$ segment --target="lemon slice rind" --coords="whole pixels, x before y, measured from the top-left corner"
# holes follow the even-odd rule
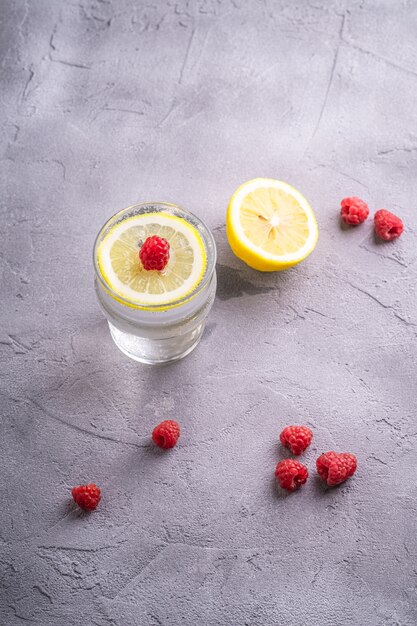
[[[201,236],[197,229],[182,218],[167,213],[155,212],[132,216],[113,226],[100,243],[97,252],[97,261],[102,276],[113,297],[123,303],[133,307],[142,308],[162,307],[171,308],[172,304],[190,295],[202,280],[206,271],[207,257],[206,250]],[[151,224],[155,224],[162,228],[167,227],[174,230],[173,239],[179,234],[183,236],[193,251],[193,263],[190,275],[179,287],[159,294],[143,292],[139,292],[120,280],[112,265],[111,252],[114,243],[119,240],[129,229],[139,226],[143,228]],[[176,253],[175,248],[172,246],[171,253],[174,258]],[[151,232],[147,235],[159,234]],[[179,248],[176,254],[181,254]]]

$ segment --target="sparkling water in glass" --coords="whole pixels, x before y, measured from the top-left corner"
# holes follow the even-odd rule
[[[134,360],[149,364],[164,363],[177,360],[189,354],[197,345],[202,335],[206,319],[214,301],[216,289],[216,248],[212,234],[202,221],[191,213],[175,205],[161,202],[155,203],[150,202],[133,205],[115,214],[101,229],[96,239],[94,248],[95,287],[99,303],[108,321],[111,336],[120,350]],[[145,213],[163,213],[185,220],[199,233],[206,252],[206,265],[204,273],[194,290],[181,299],[168,304],[149,305],[143,306],[124,298],[110,287],[102,274],[98,261],[98,250],[101,243],[108,233],[117,225],[124,220]]]

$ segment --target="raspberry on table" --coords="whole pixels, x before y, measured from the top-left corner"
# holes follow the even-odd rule
[[[93,483],[89,483],[89,484],[73,487],[71,492],[74,500],[78,506],[85,510],[90,511],[94,510],[97,506],[100,501],[101,497],[101,490]]]
[[[343,221],[347,224],[352,225],[357,225],[363,223],[367,218],[369,214],[369,210],[368,206],[364,201],[357,197],[348,197],[341,200],[341,217]]]
[[[317,471],[321,478],[330,486],[335,486],[345,481],[355,473],[357,466],[357,461],[356,456],[350,453],[337,453],[332,450],[321,455],[316,462]]]
[[[377,235],[385,241],[390,241],[399,237],[402,233],[404,229],[404,225],[401,219],[397,216],[385,209],[380,209],[375,213],[374,220],[374,228]]]
[[[291,492],[296,490],[307,481],[308,475],[308,468],[296,460],[292,459],[284,459],[277,464],[275,471],[275,475],[281,487],[286,490]]]
[[[152,438],[155,444],[159,447],[165,449],[173,448],[176,444],[180,435],[180,428],[179,424],[175,421],[171,420],[165,420],[159,424],[155,427],[152,433]]]
[[[139,253],[140,260],[145,270],[153,270],[162,271],[166,266],[170,257],[170,243],[165,239],[155,235],[147,238],[141,247]]]
[[[307,449],[312,440],[313,434],[311,430],[305,426],[291,425],[284,428],[280,435],[280,441],[285,447],[290,449],[291,453],[295,455],[299,455]]]

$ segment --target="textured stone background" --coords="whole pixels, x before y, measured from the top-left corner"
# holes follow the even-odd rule
[[[1,7],[1,309],[1,576],[0,625],[34,624],[44,626],[413,626],[416,622],[416,335],[417,221],[415,209],[417,154],[417,6],[416,2],[299,0],[93,1],[2,0]],[[190,357],[170,367],[150,368],[131,362],[114,347],[93,294],[92,243],[100,225],[116,210],[144,198],[174,201],[201,215],[214,230],[219,252],[219,293],[202,344]],[[317,211],[321,235],[316,252],[300,267],[277,275],[259,275],[234,258],[225,240],[224,215],[229,196],[242,181],[257,176],[280,177],[300,187]],[[313,476],[301,492],[286,497],[275,486],[272,470],[283,454],[276,442],[281,426],[294,420],[314,427],[314,444],[305,456]],[[393,245],[375,242],[370,224],[343,231],[336,217],[341,196],[362,195],[374,208],[389,207],[405,218],[407,233]],[[357,477],[336,490],[324,490],[314,476],[314,460],[319,452],[330,449],[354,451],[360,460]],[[166,417],[178,417],[184,430],[179,447],[162,454],[148,444],[153,424]],[[79,514],[69,502],[69,487],[93,479],[103,488],[103,502],[92,516]]]

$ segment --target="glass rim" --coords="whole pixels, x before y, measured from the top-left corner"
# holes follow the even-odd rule
[[[96,276],[101,286],[110,296],[120,303],[131,308],[135,308],[140,310],[155,311],[167,310],[169,308],[177,307],[188,302],[202,292],[211,279],[216,266],[217,254],[216,244],[213,236],[210,230],[203,220],[191,212],[176,204],[163,201],[145,201],[143,202],[135,203],[118,211],[107,220],[100,229],[95,239],[93,249],[93,262]],[[154,305],[150,304],[141,304],[132,300],[125,298],[112,289],[103,277],[98,264],[98,254],[97,254],[100,238],[103,233],[118,216],[132,209],[150,207],[150,206],[160,207],[172,210],[178,210],[188,216],[192,217],[204,231],[203,234],[211,245],[213,253],[211,258],[207,253],[207,265],[203,278],[197,285],[194,290],[181,298],[167,303]]]

